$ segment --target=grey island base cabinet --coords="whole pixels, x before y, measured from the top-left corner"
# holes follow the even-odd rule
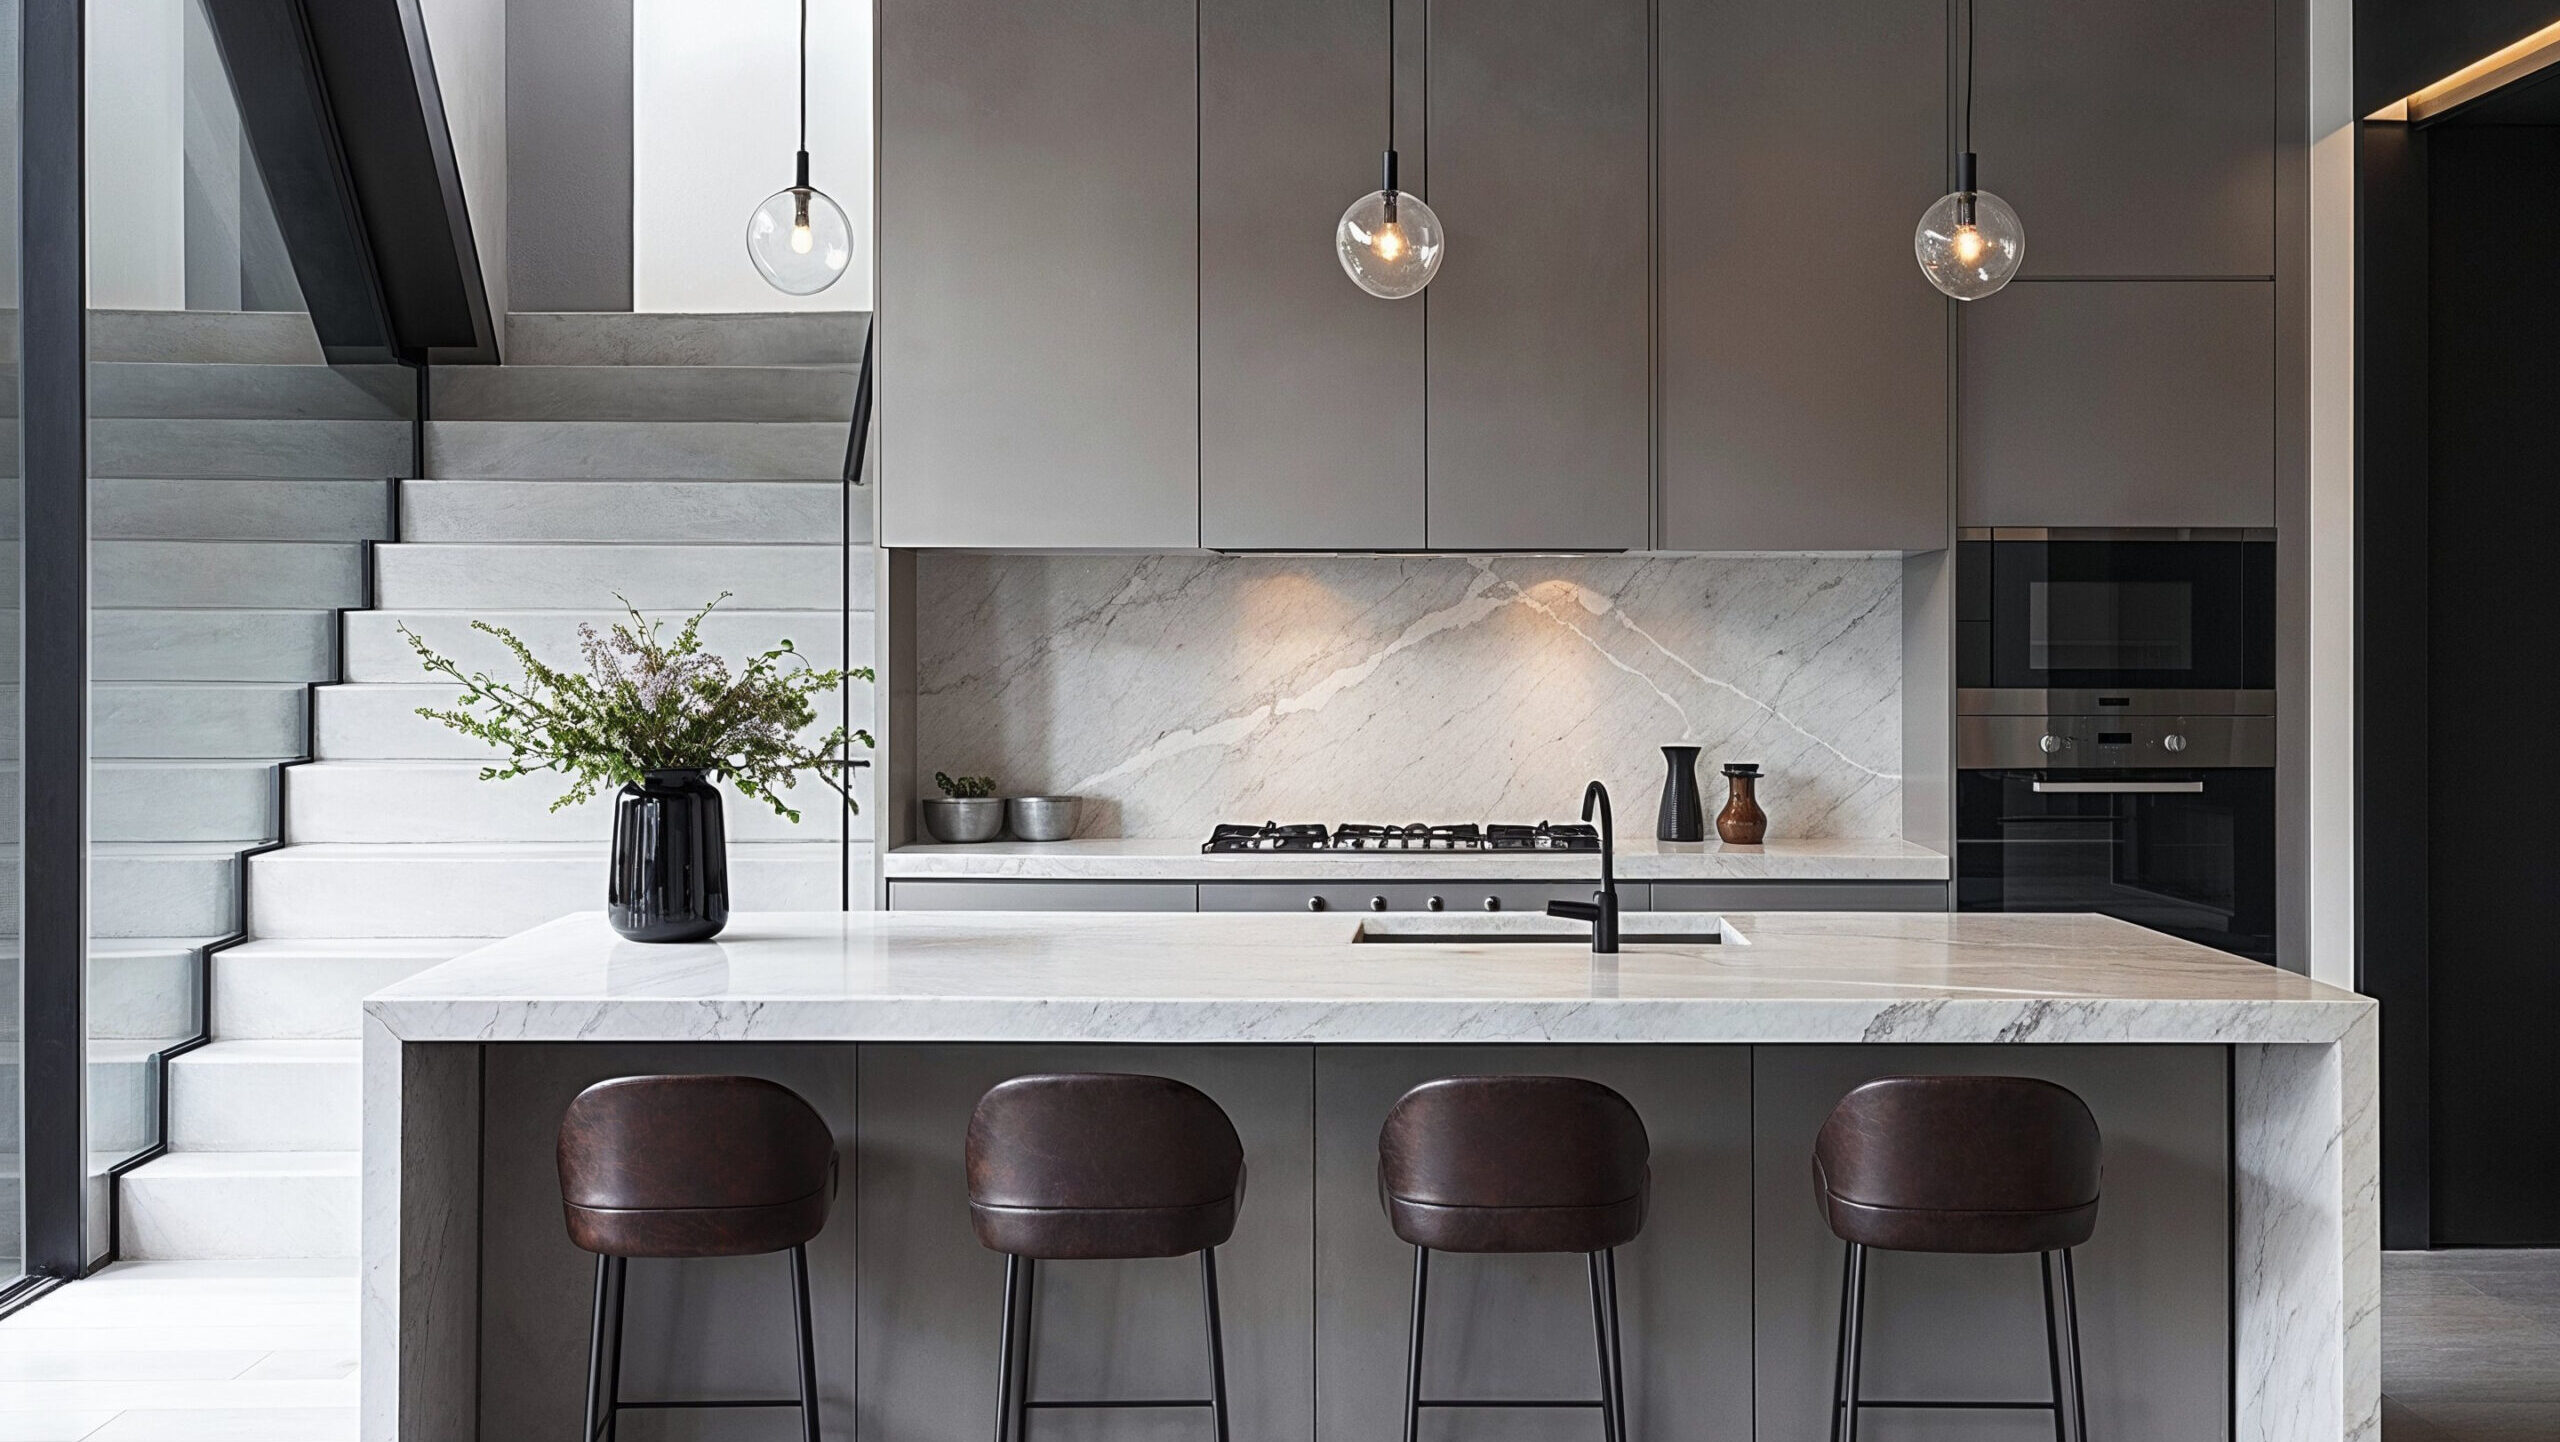
[[[842,1184],[810,1253],[824,1437],[967,1441],[993,1431],[1003,1260],[972,1235],[962,1166],[968,1114],[987,1087],[1027,1071],[1112,1070],[1173,1075],[1209,1093],[1239,1128],[1249,1182],[1219,1269],[1237,1442],[1370,1442],[1399,1435],[1412,1259],[1377,1204],[1378,1128],[1398,1095],[1433,1076],[1513,1072],[1587,1076],[1623,1093],[1647,1125],[1652,1171],[1643,1233],[1618,1254],[1632,1435],[1650,1442],[1803,1442],[1826,1431],[1843,1260],[1815,1205],[1809,1150],[1825,1113],[1848,1090],[1877,1075],[1988,1073],[2049,1078],[2088,1101],[2106,1141],[2097,1235],[2077,1252],[2091,1436],[2122,1442],[2371,1438],[2379,1405],[2372,1003],[2296,976],[2095,917],[1722,915],[1730,941],[1641,944],[1606,959],[1524,918],[740,913],[715,943],[642,947],[614,937],[598,914],[566,918],[410,977],[366,1002],[363,1437],[369,1442],[575,1435],[595,1261],[570,1244],[560,1214],[555,1133],[570,1098],[601,1078],[646,1073],[760,1074],[808,1097],[836,1134]],[[1866,1395],[2036,1401],[2048,1379],[2035,1260],[1877,1253],[1869,1269]],[[1034,1302],[1035,1398],[1201,1397],[1206,1382],[1198,1267],[1183,1259],[1043,1264]],[[1588,1284],[1579,1257],[1440,1257],[1433,1268],[1426,1396],[1596,1396]],[[633,1264],[622,1379],[633,1398],[790,1395],[794,1356],[786,1266],[782,1257]],[[1208,1435],[1198,1410],[1041,1411],[1033,1442],[1186,1442]],[[625,1416],[633,1442],[786,1442],[798,1419],[784,1411]],[[1431,1441],[1593,1442],[1596,1418],[1564,1410],[1429,1416]],[[1873,1412],[1860,1432],[1887,1442],[2050,1436],[2045,1415]]]

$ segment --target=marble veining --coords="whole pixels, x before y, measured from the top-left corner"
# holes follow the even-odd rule
[[[1665,744],[1697,744],[1711,804],[1721,801],[1718,761],[1759,761],[1772,837],[1886,837],[1900,824],[1900,561],[1891,557],[1476,557],[1046,556],[933,553],[919,561],[918,735],[924,771],[995,774],[1009,792],[1084,795],[1084,836],[1203,836],[1217,820],[1520,820],[1567,817],[1592,776],[1610,782],[1631,835],[1649,832]]]

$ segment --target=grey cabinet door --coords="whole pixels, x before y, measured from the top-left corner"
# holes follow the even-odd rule
[[[1360,291],[1341,270],[1330,237],[1341,211],[1376,184],[1387,137],[1386,8],[1374,0],[1202,0],[1199,8],[1201,545],[1222,549],[1419,549],[1425,544],[1423,430],[1424,300],[1382,301]],[[1423,185],[1418,145],[1402,156],[1407,184]]]
[[[2273,282],[2182,282],[2020,283],[1959,312],[1958,522],[1967,526],[2267,527],[2274,525],[2275,406]]]
[[[2050,0],[1979,0],[1974,135],[1982,185],[2017,208],[2028,242],[2022,274],[2040,277],[2268,276],[2274,272],[2276,11],[2273,0],[2124,0],[2057,4]]]
[[[1004,0],[881,0],[878,10],[880,539],[889,546],[1194,548],[1199,542],[1196,39],[1192,0],[1095,0],[1027,6]]]
[[[1918,271],[1910,238],[1919,215],[1944,190],[1945,6],[1938,0],[1662,0],[1659,13],[1660,221],[1658,539],[1661,550],[1930,550],[1947,544],[1946,400],[1948,305]]]
[[[1650,530],[1650,21],[1648,0],[1474,0],[1432,7],[1429,31],[1429,200],[1448,229],[1448,259],[1424,298],[1428,313],[1428,545],[1441,550],[1646,548]]]

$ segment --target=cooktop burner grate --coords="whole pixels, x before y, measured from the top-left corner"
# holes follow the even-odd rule
[[[1498,851],[1599,852],[1601,842],[1596,827],[1574,823],[1498,824],[1403,824],[1344,823],[1333,826],[1268,822],[1261,824],[1219,824],[1201,848],[1204,853],[1299,853],[1324,851],[1469,852]]]

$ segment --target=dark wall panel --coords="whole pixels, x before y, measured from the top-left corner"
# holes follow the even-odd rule
[[[2560,128],[2437,129],[2428,135],[2430,319],[2428,727],[2430,1007],[2432,1026],[2433,1229],[2438,1243],[2536,1245],[2560,1242],[2560,1152],[2549,1146],[2549,1118],[2560,1109],[2560,1073],[2549,1064],[2550,1026],[2560,1002],[2551,917],[2560,910],[2560,868],[2552,864],[2548,822],[2560,808],[2560,774],[2518,737],[2540,735],[2560,701],[2560,632],[2549,623],[2550,561],[2560,534],[2560,487],[2553,486],[2553,396],[2560,393],[2560,271]]]
[[[517,311],[623,311],[632,308],[633,177],[632,0],[545,0],[510,5],[507,18],[509,305]]]
[[[2560,0],[2357,0],[2354,17],[2356,113],[2366,115],[2494,51],[2560,20]]]

